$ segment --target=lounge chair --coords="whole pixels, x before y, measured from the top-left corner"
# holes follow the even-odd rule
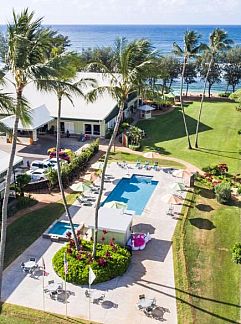
[[[30,261],[36,262],[36,258],[34,257],[30,257],[29,260]]]

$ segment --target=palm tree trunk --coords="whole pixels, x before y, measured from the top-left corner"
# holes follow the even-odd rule
[[[195,143],[195,148],[198,148],[198,141],[199,129],[201,117],[203,105],[205,97],[205,95],[207,84],[208,79],[211,68],[213,61],[213,57],[212,57],[209,63],[209,64],[207,72],[204,83],[203,91],[201,100],[200,105],[200,107],[198,117],[196,128]]]
[[[59,155],[60,145],[60,138],[61,130],[60,125],[61,111],[62,95],[58,96],[58,106],[57,125],[57,130],[56,149],[57,169],[58,181],[61,194],[65,210],[67,216],[70,223],[72,233],[76,248],[79,252],[80,247],[75,231],[72,220],[69,210],[64,191],[61,175],[61,171]]]
[[[113,133],[110,140],[105,156],[102,172],[101,179],[100,189],[97,200],[96,204],[95,213],[95,222],[93,244],[93,248],[92,255],[94,259],[96,255],[97,236],[98,234],[98,217],[101,199],[104,187],[104,181],[108,160],[111,149],[112,146],[115,140],[122,118],[125,103],[123,101],[119,106],[119,111]]]
[[[6,178],[4,194],[3,202],[2,207],[2,216],[1,231],[0,252],[0,300],[1,302],[2,294],[2,285],[3,273],[4,265],[5,247],[6,243],[7,225],[8,207],[8,203],[10,191],[11,179],[14,161],[14,159],[16,151],[17,135],[19,119],[18,114],[16,114],[13,131],[12,144],[9,163]],[[17,98],[21,100],[22,93],[18,93]],[[18,102],[17,104],[17,108],[19,106]]]
[[[189,83],[187,81],[186,90],[186,95],[185,96],[187,97],[189,87]]]
[[[183,90],[184,78],[185,72],[187,61],[187,57],[184,57],[183,67],[181,79],[180,96],[180,101],[182,113],[184,125],[187,138],[188,142],[188,148],[191,149],[192,149],[191,143],[187,126],[185,114],[183,103]]]

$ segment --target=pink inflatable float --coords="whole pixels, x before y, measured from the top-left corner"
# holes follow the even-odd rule
[[[145,234],[146,233],[133,233],[128,241],[127,245],[129,245],[132,249],[133,250],[143,250],[148,242],[151,240],[151,237],[149,233]]]

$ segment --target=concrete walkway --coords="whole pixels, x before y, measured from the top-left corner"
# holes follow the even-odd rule
[[[150,298],[156,298],[157,305],[165,308],[164,319],[167,323],[173,324],[177,323],[177,318],[172,249],[172,238],[179,215],[182,206],[175,206],[176,217],[167,216],[168,204],[162,202],[161,197],[166,194],[173,192],[170,185],[181,180],[163,172],[139,170],[135,168],[128,172],[152,175],[159,183],[147,204],[141,216],[134,216],[133,222],[135,231],[151,232],[152,238],[144,251],[135,251],[128,271],[122,276],[105,283],[93,286],[94,293],[97,297],[105,292],[105,301],[116,306],[107,309],[100,305],[90,304],[91,320],[103,323],[153,323],[157,321],[146,317],[144,313],[136,308],[139,294],[144,294]],[[52,265],[52,257],[61,247],[63,243],[54,243],[47,239],[40,237],[18,258],[4,271],[3,290],[3,300],[10,303],[21,305],[38,309],[43,309],[42,296],[42,280],[41,271],[35,278],[23,273],[20,267],[21,263],[27,261],[30,256],[36,256],[40,265],[42,256],[45,261],[48,276],[44,278],[46,282],[53,279],[59,282],[63,281],[55,274]],[[88,312],[89,302],[85,295],[86,287],[71,284],[67,284],[68,296],[67,308],[69,316],[73,316],[88,319]],[[81,207],[77,201],[71,208],[74,223],[86,222],[94,211],[94,207]],[[122,177],[127,176],[127,169],[119,168],[116,163],[112,163],[106,171],[117,179],[112,183],[106,183],[104,199]],[[62,314],[66,313],[64,301],[55,301],[46,296],[45,301],[45,307],[46,311]]]

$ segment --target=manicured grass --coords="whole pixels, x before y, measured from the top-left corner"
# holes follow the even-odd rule
[[[137,159],[138,160],[141,162],[149,161],[151,163],[149,164],[154,164],[154,162],[158,161],[159,166],[163,166],[177,168],[185,168],[183,164],[174,161],[162,159],[148,159],[140,155],[136,154],[122,152],[118,152],[118,151],[114,153],[111,153],[109,157],[109,162],[118,161],[125,161],[131,163],[136,163]]]
[[[241,113],[235,110],[236,104],[229,102],[206,102],[204,106],[202,115],[199,139],[199,149],[187,150],[187,141],[184,130],[182,115],[179,107],[168,114],[156,117],[150,120],[142,120],[136,125],[145,130],[147,136],[143,142],[143,150],[157,150],[161,153],[179,158],[187,161],[201,168],[206,166],[223,162],[227,163],[230,168],[230,172],[240,172],[241,166],[240,146],[241,138],[237,131],[241,129]],[[198,115],[199,102],[194,102],[185,108],[187,116],[187,123],[193,145],[194,145],[195,132],[197,115]]]
[[[201,189],[200,193],[196,193],[190,208],[182,211],[182,218],[177,225],[173,239],[175,279],[179,323],[205,323],[210,324],[231,322],[232,323],[238,323],[240,319],[240,266],[232,263],[231,256],[231,249],[235,242],[240,242],[240,205],[236,205],[224,206],[217,203],[213,196],[211,191],[205,189]],[[188,199],[192,198],[189,194]]]
[[[6,304],[6,303],[1,305],[1,312],[0,323],[5,324],[30,324],[34,323],[51,324],[71,324],[78,323],[80,324],[89,323],[89,322],[74,318],[69,318],[71,317],[66,318],[63,316],[46,312],[44,312],[24,307],[11,304]]]
[[[46,204],[46,206],[40,209],[27,214],[19,218],[7,227],[7,238],[5,256],[5,267],[7,266],[15,259],[28,247],[48,228],[52,222],[61,216],[64,212],[64,207],[61,200],[60,202]],[[77,195],[76,194],[69,194],[67,197],[68,204],[71,205],[75,200]]]

